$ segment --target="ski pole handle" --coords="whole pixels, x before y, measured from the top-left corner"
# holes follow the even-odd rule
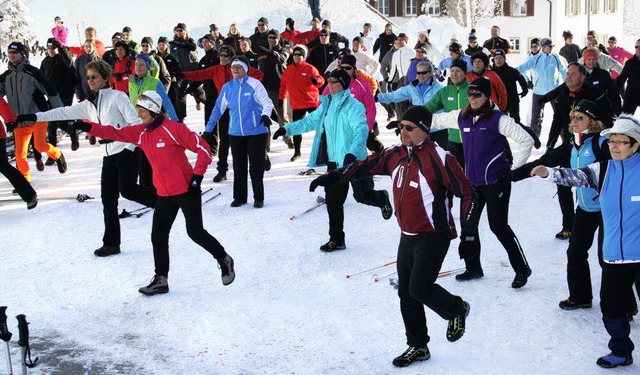
[[[7,306],[0,306],[0,339],[3,341],[8,342],[11,338],[12,337],[12,333],[8,331],[7,320],[7,316],[6,314]]]
[[[26,320],[26,316],[24,314],[20,314],[15,317],[18,321],[19,338],[18,345],[22,347],[25,347],[29,345],[29,333],[28,324]]]

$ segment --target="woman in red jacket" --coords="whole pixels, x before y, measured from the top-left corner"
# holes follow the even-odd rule
[[[85,122],[76,126],[84,131],[100,138],[132,143],[141,148],[149,160],[153,171],[153,182],[158,194],[152,225],[152,241],[155,265],[155,275],[150,284],[139,289],[140,293],[147,295],[169,292],[167,280],[169,268],[169,233],[180,208],[185,218],[187,231],[190,238],[214,256],[221,268],[223,285],[228,285],[233,282],[235,276],[233,259],[226,252],[221,244],[203,228],[200,185],[207,167],[212,159],[210,148],[204,140],[185,125],[168,119],[161,113],[162,101],[159,95],[154,91],[147,91],[138,96],[136,107],[143,124],[124,127],[117,129],[115,127]],[[190,150],[198,155],[194,169],[189,162],[184,150]]]
[[[14,187],[16,192],[27,204],[27,209],[32,209],[36,207],[37,203],[37,196],[35,191],[23,175],[14,167],[9,163],[6,148],[7,131],[12,131],[15,126],[16,115],[4,98],[0,96],[0,127],[0,173],[5,176]],[[2,119],[7,123],[7,127],[3,124]]]
[[[317,108],[319,101],[319,94],[318,89],[324,85],[324,79],[317,69],[312,65],[305,61],[308,51],[306,47],[302,45],[295,45],[292,51],[293,63],[287,66],[281,78],[279,96],[279,106],[281,106],[288,93],[290,98],[291,106],[293,110],[293,122],[303,118],[306,114],[312,112]],[[293,135],[294,154],[291,160],[292,162],[300,158],[301,154],[301,145],[302,139],[301,135]]]

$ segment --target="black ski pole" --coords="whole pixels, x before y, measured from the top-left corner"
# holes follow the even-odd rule
[[[204,201],[202,204],[203,205],[209,202],[222,194],[220,193],[222,192],[218,192],[218,193]]]
[[[19,339],[18,344],[21,348],[22,355],[21,358],[22,371],[22,375],[27,375],[27,368],[32,368],[36,366],[38,360],[37,356],[34,361],[31,358],[31,354],[29,342],[29,332],[28,323],[24,314],[20,314],[15,317],[18,321]]]
[[[5,345],[5,354],[7,369],[9,375],[13,375],[12,368],[10,353],[9,342],[13,334],[8,330],[7,323],[7,317],[6,312],[7,306],[0,306],[0,339],[4,341]]]

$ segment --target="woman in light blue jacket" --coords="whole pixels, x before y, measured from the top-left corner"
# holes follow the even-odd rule
[[[265,154],[268,135],[268,128],[271,124],[270,115],[273,109],[273,105],[264,86],[256,79],[248,76],[249,66],[248,60],[243,56],[236,56],[231,64],[232,80],[224,84],[207,124],[202,137],[209,142],[212,136],[212,132],[218,121],[228,107],[230,119],[228,132],[233,160],[234,182],[232,207],[238,207],[247,203],[248,190],[247,185],[248,173],[251,177],[255,208],[262,208],[264,204],[264,192],[263,179],[265,168]],[[247,174],[247,161],[251,165]]]
[[[366,120],[366,113],[364,105],[350,95],[349,86],[351,78],[344,70],[334,70],[327,81],[329,86],[330,94],[320,98],[321,103],[317,110],[310,113],[304,118],[279,128],[274,134],[274,139],[285,135],[289,136],[298,135],[312,130],[316,130],[308,167],[327,166],[329,170],[340,168],[358,160],[364,160],[367,155],[366,142],[369,130]],[[344,214],[343,206],[346,199],[349,187],[349,182],[341,182],[325,187],[325,201],[329,218],[329,230],[330,240],[319,248],[323,251],[345,250],[345,234],[343,230]],[[373,191],[374,183],[370,176],[359,180],[351,182],[354,197],[358,202],[378,207],[382,210],[383,219],[389,219],[392,215],[393,211],[387,191]]]

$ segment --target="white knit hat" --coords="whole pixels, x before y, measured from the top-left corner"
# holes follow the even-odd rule
[[[628,136],[632,138],[638,142],[640,142],[640,121],[634,117],[628,114],[621,114],[615,121],[613,127],[602,131],[601,135],[605,136],[608,138],[610,138],[612,134],[623,134]]]
[[[160,113],[162,105],[162,100],[159,94],[152,90],[148,90],[138,96],[136,103],[136,105],[147,109],[152,112],[156,113]]]

